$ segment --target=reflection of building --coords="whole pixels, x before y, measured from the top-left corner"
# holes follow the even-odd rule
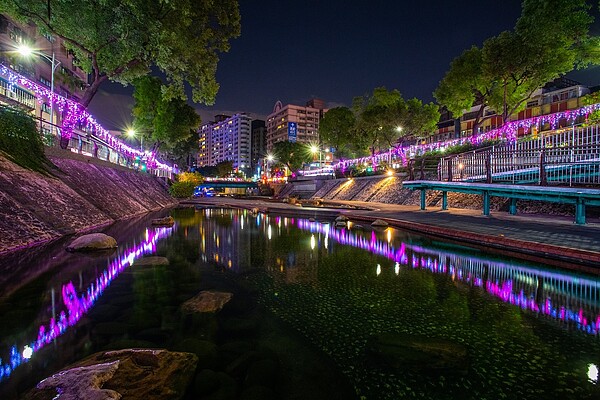
[[[198,166],[212,166],[224,161],[232,161],[234,169],[249,172],[251,165],[251,117],[244,113],[240,113],[232,116],[222,115],[215,116],[215,121],[207,123],[200,128],[199,135],[199,141]]]
[[[0,60],[4,66],[8,67],[24,77],[51,90],[52,72],[51,58],[54,53],[56,67],[54,74],[54,93],[78,102],[81,95],[87,83],[87,74],[76,65],[76,60],[71,51],[67,50],[62,39],[48,34],[41,34],[36,26],[16,22],[0,14]],[[32,91],[13,82],[9,82],[8,77],[0,74],[0,103],[20,107],[45,121],[50,121],[51,108],[48,101],[38,102]],[[49,59],[33,54],[28,57],[23,56],[16,52],[17,48],[24,45],[30,47],[36,51],[45,54]],[[55,107],[54,112],[55,116],[54,123],[60,126],[60,113]],[[44,135],[49,135],[51,131],[50,126],[44,124],[41,128]]]
[[[279,100],[275,105],[273,111],[267,118],[267,151],[271,151],[275,142],[286,141],[304,143],[319,143],[319,138],[318,133],[320,120],[326,111],[324,101],[319,99],[312,99],[304,106],[294,105],[290,104],[283,106]]]
[[[251,168],[253,173],[256,172],[257,168],[259,165],[260,159],[266,157],[266,130],[265,121],[261,120],[253,120],[251,124],[252,133],[251,146]]]

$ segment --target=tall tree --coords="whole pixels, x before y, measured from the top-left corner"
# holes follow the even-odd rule
[[[487,39],[481,49],[473,47],[455,59],[433,95],[455,115],[459,115],[476,105],[489,106],[502,116],[504,123],[512,115],[521,110],[534,92],[540,89],[547,83],[578,67],[585,66],[599,61],[598,52],[592,50],[599,39],[588,35],[589,27],[593,19],[588,12],[589,8],[585,0],[524,0],[522,14],[513,31],[505,31],[495,37]],[[474,134],[484,118],[482,114],[484,107],[480,107],[475,120]]]
[[[153,151],[157,152],[160,148],[164,153],[170,153],[173,159],[185,157],[194,143],[197,147],[197,129],[200,124],[201,120],[195,109],[179,98],[167,100],[161,95],[161,79],[154,77],[147,76],[136,79],[134,94],[135,103],[132,112],[134,119],[134,129],[142,135],[145,140],[153,143]]]
[[[218,53],[229,50],[229,40],[240,35],[240,18],[237,0],[206,1],[182,0],[101,0],[70,0],[60,1],[38,0],[0,0],[0,10],[21,21],[34,23],[43,31],[64,39],[67,49],[74,52],[78,66],[90,74],[91,80],[81,101],[83,106],[87,106],[103,82],[110,80],[127,84],[149,72],[153,66],[166,76],[166,84],[163,93],[167,98],[185,97],[184,84],[190,84],[194,101],[212,104],[219,86],[215,79]]]
[[[311,161],[312,155],[306,145],[297,142],[281,141],[275,143],[273,147],[273,153],[277,162],[279,162],[287,166],[290,171],[294,172],[300,169],[304,163]]]
[[[355,133],[356,137],[365,136],[368,140],[371,151],[386,149],[395,145],[398,141],[408,137],[421,138],[428,136],[434,131],[440,115],[437,106],[431,103],[423,104],[421,100],[414,98],[407,101],[402,96],[398,90],[389,91],[383,87],[375,88],[372,95],[355,98],[353,102],[353,110],[356,116]]]
[[[337,158],[353,158],[360,152],[361,148],[365,148],[368,146],[364,142],[364,137],[355,136],[354,129],[356,119],[352,111],[346,107],[337,107],[329,110],[324,116],[319,125],[319,136],[322,143],[335,149],[335,153]]]

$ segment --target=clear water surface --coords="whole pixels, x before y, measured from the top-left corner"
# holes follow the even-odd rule
[[[596,365],[600,365],[599,277],[489,255],[485,252],[428,239],[395,229],[373,230],[350,223],[349,228],[337,229],[331,223],[226,209],[173,209],[177,224],[172,228],[149,228],[148,219],[118,223],[107,231],[119,240],[119,250],[111,255],[66,254],[63,242],[1,259],[0,298],[0,398],[16,398],[42,378],[87,355],[103,349],[131,347],[163,347],[178,350],[192,335],[226,348],[228,342],[250,340],[279,352],[282,362],[279,398],[303,398],[296,386],[316,386],[310,398],[332,398],[332,393],[364,399],[587,399],[600,398]],[[385,334],[434,342],[441,339],[467,350],[458,368],[429,368],[389,358],[373,350],[374,339]],[[230,291],[239,300],[214,321],[194,325],[180,312],[180,304],[204,289]],[[137,267],[134,260],[149,254],[166,256],[171,264],[167,267]],[[303,368],[289,360],[302,358],[304,353],[313,355]],[[323,373],[315,373],[313,365],[322,365]],[[216,360],[210,368],[225,368]]]

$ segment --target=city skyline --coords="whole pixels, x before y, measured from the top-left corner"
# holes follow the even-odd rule
[[[271,112],[276,102],[301,105],[311,98],[316,97],[325,100],[328,108],[342,105],[349,106],[353,97],[366,94],[380,86],[399,90],[405,98],[417,97],[425,102],[434,101],[432,93],[448,69],[451,61],[472,45],[480,46],[486,39],[513,28],[521,12],[521,0],[511,0],[503,2],[467,0],[459,5],[437,1],[410,5],[382,2],[356,5],[334,1],[321,5],[314,1],[302,3],[282,3],[269,0],[256,7],[247,0],[239,2],[242,19],[242,32],[239,38],[232,40],[230,52],[222,54],[217,71],[217,80],[221,86],[214,106],[196,105],[204,123],[211,121],[213,114],[247,112],[262,120]],[[122,129],[132,118],[130,114],[132,88],[113,83],[105,85],[91,105],[92,112],[111,129]],[[577,71],[568,75],[588,86],[600,83],[597,66],[584,71]],[[597,20],[591,30],[598,30]]]

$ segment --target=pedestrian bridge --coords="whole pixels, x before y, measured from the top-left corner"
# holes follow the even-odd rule
[[[421,191],[420,204],[421,211],[426,209],[426,190],[442,191],[442,209],[447,210],[447,192],[453,192],[475,194],[483,196],[483,215],[490,215],[490,197],[494,196],[498,197],[509,198],[510,202],[509,212],[514,216],[517,212],[517,199],[544,201],[575,205],[575,224],[585,224],[585,205],[600,206],[600,189],[594,189],[563,187],[552,187],[521,185],[487,184],[456,182],[447,182],[415,180],[417,181],[406,181],[402,184],[404,188]]]

